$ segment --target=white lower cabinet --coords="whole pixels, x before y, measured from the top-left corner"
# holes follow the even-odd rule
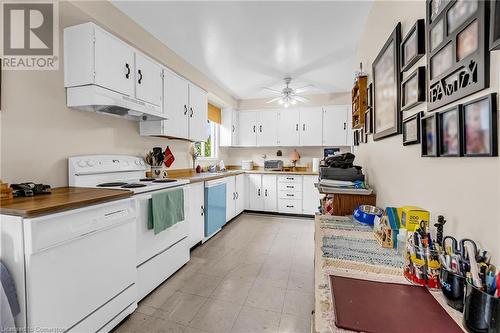
[[[278,198],[278,213],[298,214],[302,214],[302,176],[298,175],[279,175],[278,178],[279,195]]]
[[[320,203],[321,195],[315,185],[318,181],[318,175],[303,175],[302,193],[303,201],[302,210],[302,214],[308,215],[315,214],[318,210]]]
[[[235,215],[236,207],[236,181],[234,176],[232,177],[227,177],[225,178],[226,182],[226,222],[227,222],[232,219]]]
[[[260,174],[248,174],[248,186],[247,190],[248,198],[248,210],[265,211],[273,212],[277,211],[277,188],[276,175]]]
[[[248,204],[247,206],[249,210],[253,210],[260,211],[264,209],[261,193],[261,186],[262,174],[247,174],[247,199]]]
[[[275,175],[262,174],[262,190],[263,210],[271,212],[277,211],[277,179]]]
[[[236,187],[235,185],[236,197],[236,208],[235,206],[236,211],[235,215],[237,215],[243,212],[245,208],[246,204],[246,175],[244,174],[240,174],[235,177],[235,181]]]
[[[198,183],[194,183],[189,185],[188,190],[188,196],[189,200],[188,205],[189,237],[189,247],[192,247],[202,241],[204,237],[204,185],[203,181]]]

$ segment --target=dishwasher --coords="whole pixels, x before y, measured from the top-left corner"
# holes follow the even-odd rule
[[[136,272],[135,253],[136,242],[135,231],[136,212],[134,199],[125,199],[60,213],[24,220],[25,225],[26,309],[27,325],[29,329],[43,329],[80,332],[106,332],[137,308],[136,300],[137,294],[135,287]]]
[[[205,236],[204,241],[206,241],[218,232],[226,224],[226,181],[222,179],[205,182]]]

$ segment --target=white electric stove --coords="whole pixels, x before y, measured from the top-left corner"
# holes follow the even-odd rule
[[[137,269],[137,301],[142,299],[187,262],[190,258],[190,247],[188,241],[189,228],[188,221],[188,186],[189,180],[163,179],[157,179],[144,178],[147,167],[142,158],[133,156],[117,155],[88,155],[69,158],[69,185],[79,187],[94,187],[108,189],[123,189],[133,191],[136,209],[136,256],[135,260]],[[184,205],[185,219],[157,234],[148,228],[148,223],[150,211],[151,199],[154,194],[173,190],[175,188],[181,188],[184,192]]]

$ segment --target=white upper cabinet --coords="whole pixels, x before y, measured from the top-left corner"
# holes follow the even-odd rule
[[[278,146],[300,146],[300,134],[299,130],[300,122],[300,110],[295,108],[293,109],[287,109],[279,111],[278,141]]]
[[[278,112],[274,110],[269,111],[264,111],[258,112],[258,126],[256,130],[257,134],[257,146],[270,147],[278,145]]]
[[[300,124],[299,129],[300,135],[300,146],[322,146],[322,111],[323,111],[321,107],[310,107],[306,108],[300,108]]]
[[[189,117],[189,139],[196,142],[201,141],[206,141],[208,137],[207,125],[208,117],[208,102],[207,93],[200,88],[190,83],[189,86],[189,111],[188,109]]]
[[[331,106],[323,107],[323,133],[322,146],[349,146],[350,144],[348,138],[349,138],[348,133],[349,126],[348,122],[349,106],[347,105],[335,105]]]
[[[161,106],[162,102],[162,69],[159,64],[139,53],[135,53],[135,80],[136,98],[148,103],[155,104],[153,105]]]
[[[230,108],[225,108],[221,110],[221,115],[220,136],[220,147],[237,147],[239,142],[238,137],[239,137],[238,132],[238,112]]]
[[[253,147],[257,145],[257,118],[258,112],[254,111],[239,111],[239,121],[238,119],[239,127],[239,146],[246,147]]]
[[[163,135],[179,138],[188,139],[189,137],[189,121],[188,112],[189,90],[188,81],[167,69],[164,69],[163,74],[163,85],[164,107],[165,113],[167,120],[163,121],[164,131]]]

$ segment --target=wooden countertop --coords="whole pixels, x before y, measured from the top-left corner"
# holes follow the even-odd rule
[[[64,187],[52,189],[52,194],[40,195],[32,197],[21,197],[3,200],[0,201],[0,214],[11,215],[28,218],[55,213],[71,209],[81,208],[86,206],[96,204],[127,198],[133,195],[133,191],[123,190],[104,189],[92,188]]]

